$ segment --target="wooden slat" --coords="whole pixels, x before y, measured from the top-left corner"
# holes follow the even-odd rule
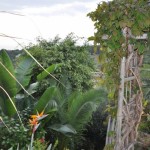
[[[136,77],[134,76],[130,76],[132,77],[125,78],[124,81],[126,82],[136,79]]]

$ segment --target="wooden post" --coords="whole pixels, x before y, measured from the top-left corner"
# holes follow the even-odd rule
[[[110,144],[109,135],[108,135],[110,130],[111,122],[111,117],[109,117],[108,125],[107,128],[107,132],[105,145]]]
[[[116,141],[115,150],[121,150],[122,142],[121,143],[122,135],[121,137],[122,129],[122,111],[123,107],[124,91],[124,86],[125,70],[125,57],[123,57],[121,61],[120,76],[120,81],[121,79],[120,84],[118,99],[118,106],[117,119],[116,126],[117,124],[116,131]]]

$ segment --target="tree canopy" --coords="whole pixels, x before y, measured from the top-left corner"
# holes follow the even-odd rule
[[[33,46],[29,46],[27,49],[39,62],[44,68],[46,68],[54,64],[62,64],[60,68],[59,66],[54,72],[54,76],[62,83],[67,87],[68,85],[69,89],[74,90],[85,91],[91,88],[93,84],[91,78],[92,80],[92,73],[95,69],[94,60],[92,59],[88,49],[88,45],[87,44],[80,46],[82,45],[77,45],[77,40],[79,39],[74,38],[74,34],[69,34],[66,38],[62,40],[57,36],[53,39],[49,41],[43,40],[38,40],[38,44]],[[57,83],[51,78],[47,77],[44,81],[43,79],[42,82],[39,88],[43,88],[45,89],[49,86]],[[35,66],[33,70],[34,77],[33,75],[32,80],[36,80],[35,78],[37,74],[38,74],[42,71],[40,70],[42,69],[37,66]]]

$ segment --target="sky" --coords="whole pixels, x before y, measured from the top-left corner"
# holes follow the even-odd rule
[[[61,38],[65,38],[69,33],[73,32],[76,36],[80,37],[84,37],[84,41],[90,36],[94,35],[94,25],[90,18],[86,16],[90,12],[95,10],[97,6],[102,0],[0,0],[0,21],[1,19],[0,26],[0,49],[4,48],[9,50],[16,49],[20,49],[25,46],[27,46],[31,43],[36,43],[36,39],[39,37],[43,38],[47,40],[52,39],[57,35]],[[9,38],[11,37],[15,37],[17,38]],[[9,35],[10,37],[5,37]]]

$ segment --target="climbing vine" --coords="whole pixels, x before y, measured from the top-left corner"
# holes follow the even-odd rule
[[[97,43],[100,43],[101,47],[100,61],[102,65],[102,68],[101,68],[105,75],[104,82],[110,92],[109,96],[111,100],[112,99],[116,99],[118,93],[119,83],[120,82],[119,77],[119,73],[120,61],[123,56],[127,56],[129,51],[129,49],[128,45],[134,45],[134,50],[138,50],[139,55],[141,55],[144,51],[147,46],[147,41],[141,41],[137,40],[138,35],[139,36],[143,36],[143,34],[150,32],[150,8],[148,0],[112,0],[114,1],[106,2],[99,3],[95,11],[89,13],[88,16],[93,20],[96,31],[93,36],[89,38],[89,40],[93,40]],[[128,31],[128,37],[124,36]],[[130,37],[129,39],[127,38]]]

